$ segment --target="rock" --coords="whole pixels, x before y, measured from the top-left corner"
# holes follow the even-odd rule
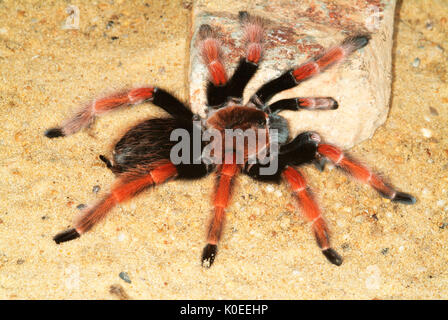
[[[249,5],[245,2],[233,0],[220,1],[195,0],[193,8],[192,37],[190,59],[190,100],[193,111],[205,116],[205,86],[208,75],[196,47],[199,25],[209,24],[221,34],[225,62],[229,77],[243,52],[242,31],[238,21],[238,11],[247,11],[266,20],[266,31],[263,57],[259,70],[247,86],[244,97],[244,103],[265,82],[278,76],[288,69],[299,65],[323,50],[339,44],[349,35],[368,33],[372,34],[372,39],[366,47],[353,54],[345,61],[296,87],[274,96],[271,102],[285,98],[314,96],[333,97],[339,102],[339,109],[330,111],[283,111],[282,115],[289,121],[291,134],[295,136],[302,131],[311,130],[319,132],[326,141],[347,148],[371,137],[376,129],[385,121],[388,113],[391,84],[391,54],[395,0],[385,1],[357,1],[357,7],[349,0],[325,0],[321,1],[309,0],[286,2],[282,0],[263,1]]]

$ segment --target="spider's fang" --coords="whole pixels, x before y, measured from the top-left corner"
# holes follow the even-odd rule
[[[45,131],[44,135],[49,138],[53,138],[65,136],[65,134],[63,133],[61,128],[52,128]]]
[[[209,244],[207,244],[204,249],[203,251],[202,258],[202,266],[208,268],[210,268],[213,263],[216,256],[217,250],[217,245]]]
[[[416,199],[412,195],[405,193],[401,192],[397,192],[394,197],[394,198],[390,200],[394,202],[399,202],[399,203],[411,205],[416,203]]]
[[[340,255],[333,249],[331,248],[327,248],[329,249],[322,250],[322,252],[324,255],[331,263],[336,265],[339,266],[341,265],[343,260],[342,259]]]
[[[53,239],[57,244],[68,241],[73,240],[80,237],[80,234],[74,228],[72,229],[66,230],[57,234]]]

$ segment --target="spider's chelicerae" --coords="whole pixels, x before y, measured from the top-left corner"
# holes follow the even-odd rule
[[[189,156],[191,161],[174,162],[170,156],[172,148],[178,143],[170,140],[170,135],[177,128],[189,133],[191,149],[195,148],[193,138],[194,120],[200,119],[189,108],[169,93],[157,87],[144,87],[127,90],[94,101],[83,108],[61,126],[47,130],[45,135],[50,138],[70,135],[91,124],[95,117],[120,107],[136,105],[149,101],[167,111],[171,117],[145,120],[126,132],[114,147],[113,162],[103,156],[99,157],[118,177],[110,192],[97,203],[84,209],[81,215],[75,220],[73,228],[57,234],[53,239],[58,243],[78,238],[106,216],[115,205],[131,198],[147,188],[174,179],[200,179],[216,169],[217,175],[214,202],[214,213],[209,226],[206,245],[202,255],[202,265],[209,267],[214,261],[234,180],[239,173],[244,173],[257,180],[278,183],[283,179],[288,183],[301,208],[304,215],[311,223],[318,245],[327,259],[335,265],[341,265],[342,259],[330,245],[328,228],[298,166],[312,163],[322,170],[326,161],[330,161],[338,168],[374,188],[380,195],[393,201],[408,204],[415,204],[415,198],[392,187],[369,169],[345,154],[337,147],[323,142],[316,132],[302,132],[296,137],[290,137],[286,120],[278,114],[282,110],[335,110],[339,104],[331,97],[304,97],[281,100],[269,105],[269,100],[277,93],[295,86],[328,68],[357,50],[367,45],[370,37],[366,35],[357,35],[347,38],[339,45],[270,81],[257,90],[246,105],[242,105],[243,90],[258,69],[262,53],[264,31],[261,19],[249,16],[246,12],[240,12],[239,17],[245,32],[246,56],[241,59],[232,77],[228,78],[222,62],[219,38],[209,25],[201,25],[199,32],[199,49],[210,74],[206,92],[208,113],[203,121],[202,131],[210,129],[223,133],[228,129],[253,130],[258,133],[266,133],[267,139],[252,151],[252,156],[272,145],[272,134],[275,130],[279,147],[278,152],[269,154],[270,162],[248,161],[251,155],[244,142],[229,148],[226,141],[201,142],[199,148],[202,152],[211,144],[221,143],[213,154],[223,161],[211,164],[201,157],[199,163]],[[263,173],[275,159],[278,168],[268,174]],[[236,161],[237,156],[243,153],[243,163]]]

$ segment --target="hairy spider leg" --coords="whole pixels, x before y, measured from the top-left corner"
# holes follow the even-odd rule
[[[300,205],[303,213],[307,220],[309,220],[312,224],[312,228],[318,245],[322,250],[322,252],[330,262],[338,266],[342,264],[342,259],[336,251],[330,247],[329,234],[328,228],[322,216],[320,208],[313,198],[311,193],[302,174],[293,168],[288,166],[283,172],[283,176],[290,186]]]
[[[75,133],[91,124],[96,116],[103,114],[121,107],[140,104],[148,101],[152,101],[156,105],[162,108],[174,117],[182,117],[192,119],[193,113],[187,107],[176,98],[167,92],[159,88],[153,87],[142,87],[115,93],[104,98],[99,99],[89,103],[78,111],[74,116],[63,123],[61,127],[52,128],[47,130],[45,134],[48,138],[52,138],[70,135]]]
[[[223,164],[218,168],[216,186],[214,201],[214,214],[209,227],[207,238],[208,243],[203,250],[202,259],[202,265],[205,267],[210,267],[214,261],[217,251],[217,244],[220,238],[222,231],[225,218],[225,210],[228,206],[232,190],[233,181],[240,170],[234,158],[233,164]]]
[[[149,186],[160,184],[177,175],[176,167],[170,163],[165,163],[151,170],[147,170],[143,175],[141,168],[137,172],[129,171],[120,175],[109,194],[105,196],[97,203],[91,207],[86,208],[78,218],[74,221],[74,228],[61,232],[54,237],[54,242],[59,243],[71,240],[77,238],[82,234],[88,231],[106,216],[114,206],[127,200],[135,196]]]
[[[338,108],[338,103],[334,98],[328,97],[297,97],[299,98],[286,99],[280,100],[274,103],[269,105],[267,109],[271,112],[278,112],[282,110],[290,110],[297,111],[301,109],[306,110],[334,110]]]
[[[367,45],[371,36],[365,35],[359,35],[347,38],[342,43],[342,44],[327,51],[322,55],[317,56],[296,68],[286,72],[279,77],[265,84],[251,97],[251,101],[258,107],[263,108],[268,101],[277,93],[291,88],[296,86],[301,82],[306,80],[322,72],[332,65],[342,60],[353,52]]]
[[[368,184],[378,192],[383,197],[395,202],[406,204],[413,204],[417,201],[412,195],[398,191],[391,186],[385,183],[381,178],[366,167],[346,155],[338,148],[332,145],[326,144],[320,144],[318,147],[318,153],[333,162],[336,166],[357,179],[362,182]]]
[[[227,82],[220,82],[214,81],[213,74],[211,80],[207,85],[207,102],[210,107],[218,108],[230,99],[238,103],[242,102],[243,93],[247,84],[256,72],[262,55],[262,46],[264,35],[264,30],[261,18],[249,16],[247,12],[243,11],[239,13],[240,22],[244,30],[244,39],[246,50],[245,56],[240,59],[239,63],[232,76]],[[210,26],[206,25],[206,27],[201,26],[200,33],[202,39],[201,33],[202,29],[207,31],[207,34],[213,34]],[[203,58],[206,63],[211,58]],[[207,54],[213,58],[216,55]],[[209,50],[214,54],[216,50]],[[204,50],[204,45],[202,44],[202,51]],[[212,42],[217,44],[217,41]],[[206,55],[202,54],[203,57]]]
[[[199,37],[200,41],[199,46],[201,55],[204,63],[207,67],[209,71],[211,78],[211,82],[216,86],[221,86],[227,84],[227,78],[226,71],[222,62],[222,51],[219,39],[218,39],[216,34],[213,30],[210,25],[204,24],[200,26],[199,33]]]
[[[237,102],[241,103],[242,101],[244,90],[247,84],[257,71],[262,54],[264,37],[264,29],[262,20],[258,17],[253,17],[243,10],[239,15],[240,22],[244,30],[244,36],[243,40],[245,44],[245,48],[246,52],[245,57],[241,58],[237,67],[227,86],[227,96],[233,99]]]

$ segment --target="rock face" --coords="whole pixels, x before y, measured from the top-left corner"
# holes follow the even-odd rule
[[[288,69],[299,65],[315,55],[321,53],[326,49],[339,44],[349,35],[370,33],[373,38],[367,46],[325,72],[289,90],[280,93],[273,97],[271,103],[281,99],[297,97],[333,97],[339,102],[339,109],[330,111],[283,111],[282,115],[288,120],[292,137],[305,130],[312,130],[321,134],[325,141],[347,148],[371,137],[376,129],[385,121],[388,113],[391,88],[391,56],[395,0],[359,0],[355,1],[341,0],[312,0],[292,1],[276,0],[252,2],[249,6],[246,2],[232,0],[218,1],[196,0],[194,4],[190,64],[190,100],[193,111],[203,115],[205,110],[205,86],[208,74],[196,47],[198,31],[201,24],[209,24],[221,34],[224,57],[228,75],[232,74],[240,57],[244,54],[242,37],[243,33],[238,21],[238,11],[247,11],[252,15],[258,15],[266,21],[264,51],[259,70],[247,86],[244,97],[244,103],[264,83],[278,76]]]

